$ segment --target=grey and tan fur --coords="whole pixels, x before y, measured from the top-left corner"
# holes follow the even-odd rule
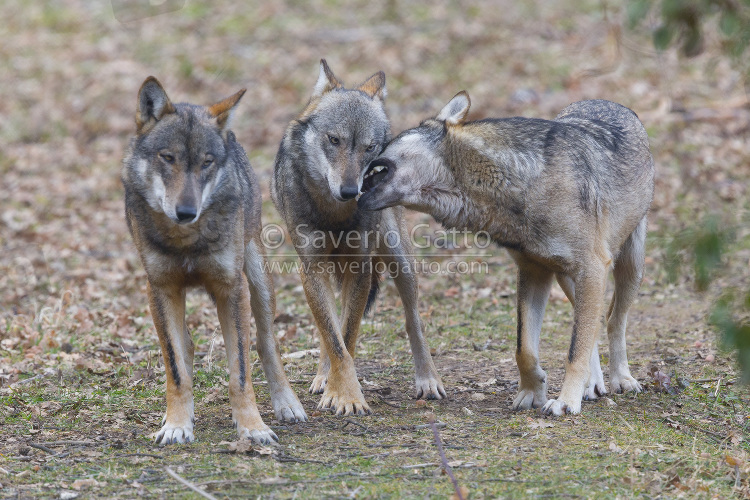
[[[257,349],[267,378],[276,417],[282,421],[305,421],[307,417],[286,377],[272,328],[275,306],[273,282],[267,271],[260,234],[261,197],[257,181],[243,149],[226,125],[229,117],[245,90],[209,107],[172,103],[160,83],[150,76],[139,91],[136,119],[137,131],[126,151],[122,170],[128,226],[147,273],[150,308],[159,339],[166,368],[167,408],[162,427],[155,435],[156,442],[164,444],[189,442],[194,439],[193,364],[193,342],[185,322],[185,293],[191,287],[203,287],[215,301],[225,342],[229,368],[229,394],[234,424],[240,437],[265,443],[278,438],[263,422],[257,407],[251,379],[250,342],[250,313],[254,315],[257,327]]]
[[[304,290],[316,323],[321,341],[321,359],[318,372],[310,388],[311,393],[323,393],[319,408],[334,408],[338,414],[365,414],[370,412],[357,378],[353,361],[357,337],[362,317],[377,293],[377,263],[396,264],[399,270],[393,276],[404,306],[406,327],[415,361],[417,397],[445,398],[445,390],[435,368],[425,341],[417,304],[418,284],[401,207],[373,213],[359,210],[355,201],[360,173],[377,155],[389,138],[390,126],[384,109],[385,75],[380,71],[355,89],[345,89],[323,59],[313,94],[306,108],[288,127],[277,154],[271,190],[273,199],[287,226],[301,262],[301,274]],[[333,279],[341,286],[342,314],[337,314]],[[386,243],[384,235],[390,232],[400,236]],[[316,237],[321,231],[327,236],[322,240]]]
[[[362,175],[359,207],[374,210],[400,205],[430,214],[446,226],[488,232],[499,245],[506,247],[518,265],[518,340],[516,357],[520,374],[519,392],[513,404],[514,410],[541,406],[547,414],[580,413],[582,398],[591,399],[606,393],[597,348],[608,270],[613,267],[615,292],[606,317],[610,352],[610,388],[616,392],[642,390],[628,369],[625,340],[627,314],[642,280],[647,216],[653,193],[654,168],[646,131],[634,112],[620,105],[604,100],[581,101],[570,105],[552,121],[521,118],[464,121],[470,105],[468,94],[461,92],[434,118],[398,135]],[[562,390],[557,399],[547,399],[547,377],[539,362],[538,348],[543,316],[553,278],[557,280],[574,306],[573,331]]]

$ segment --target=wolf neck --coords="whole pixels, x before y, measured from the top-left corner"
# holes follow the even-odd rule
[[[498,146],[491,149],[484,147],[482,139],[459,137],[449,133],[442,145],[441,157],[454,178],[452,185],[443,190],[435,190],[426,196],[428,212],[446,227],[471,230],[475,232],[486,231],[497,242],[505,246],[515,246],[520,244],[526,232],[522,222],[526,220],[524,213],[527,205],[525,188],[529,178],[538,174],[541,169],[541,159],[503,145],[501,137]]]

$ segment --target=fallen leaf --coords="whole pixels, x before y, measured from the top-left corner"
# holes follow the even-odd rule
[[[536,429],[551,428],[555,425],[550,421],[545,420],[541,419],[536,420],[531,418],[527,418],[527,424],[530,429]]]

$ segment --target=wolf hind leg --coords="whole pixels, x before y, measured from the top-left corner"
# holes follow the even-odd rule
[[[513,410],[522,410],[541,407],[547,403],[547,376],[539,362],[539,343],[544,313],[551,289],[553,274],[549,271],[529,262],[516,258],[518,266],[517,293],[517,343],[516,360],[520,375],[519,390],[512,406]]]
[[[588,401],[597,399],[607,393],[604,381],[600,360],[598,346],[598,337],[592,351],[592,355],[590,359],[590,373],[588,381],[584,390],[583,400]],[[575,282],[568,276],[557,272],[556,277],[558,283],[564,292],[570,303],[575,307]]]
[[[609,341],[610,359],[610,380],[611,390],[615,393],[620,393],[632,391],[639,393],[642,389],[637,380],[631,375],[628,364],[626,344],[626,329],[628,312],[638,293],[643,275],[643,271],[645,255],[645,241],[647,220],[645,216],[625,242],[615,262],[613,271],[615,286],[615,291],[607,316],[607,329]]]

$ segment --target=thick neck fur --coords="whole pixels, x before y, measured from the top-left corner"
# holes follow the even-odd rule
[[[488,232],[494,241],[506,246],[514,246],[523,241],[527,232],[523,216],[526,206],[524,185],[527,178],[539,171],[541,159],[512,149],[510,145],[497,147],[497,141],[491,149],[484,147],[484,140],[479,136],[472,135],[469,131],[456,131],[449,129],[437,150],[443,164],[436,167],[447,170],[440,177],[448,178],[435,187],[422,192],[423,206],[415,208],[429,213],[446,227]]]

